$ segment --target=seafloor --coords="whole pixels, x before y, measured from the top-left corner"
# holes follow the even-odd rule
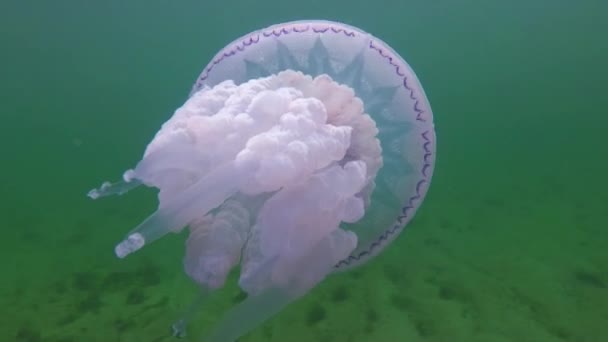
[[[583,200],[563,201],[582,197],[566,184],[552,177],[531,177],[528,183],[521,184],[517,174],[493,187],[481,186],[474,190],[464,191],[465,185],[450,185],[448,173],[440,171],[427,202],[407,231],[379,257],[360,269],[330,277],[307,296],[292,305],[241,341],[601,341],[601,336],[607,336],[608,300],[607,256],[603,247],[608,242],[601,221],[608,219],[605,193],[596,192]],[[3,336],[14,336],[16,341],[169,341],[170,325],[196,294],[196,290],[180,269],[182,236],[174,236],[147,248],[138,255],[119,261],[110,253],[115,237],[103,232],[134,223],[139,219],[131,208],[140,206],[144,193],[132,197],[92,204],[85,202],[68,211],[41,209],[28,213],[17,210],[5,220],[9,227],[18,227],[7,239],[15,252],[7,258],[1,304],[8,316],[3,317],[2,330]],[[235,285],[230,285],[205,305],[200,315],[194,319],[191,337],[211,327],[222,311],[245,298]],[[489,178],[475,177],[478,184],[488,184]]]

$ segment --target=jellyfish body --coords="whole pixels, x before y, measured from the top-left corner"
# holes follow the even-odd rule
[[[220,289],[232,267],[241,263],[239,284],[249,297],[230,312],[210,338],[216,341],[231,341],[246,333],[290,302],[304,294],[332,272],[354,267],[370,259],[394,239],[409,221],[424,198],[432,176],[435,151],[435,137],[431,109],[420,83],[407,63],[382,41],[354,27],[328,21],[299,21],[272,26],[237,39],[214,57],[196,81],[189,98],[162,127],[148,146],[141,161],[123,176],[123,181],[113,184],[106,183],[88,194],[92,198],[123,193],[140,184],[159,188],[159,209],[132,231],[114,250],[122,258],[170,232],[178,232],[188,225],[190,233],[186,243],[185,272],[205,289]]]

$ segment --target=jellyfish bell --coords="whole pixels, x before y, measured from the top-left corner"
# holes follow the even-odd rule
[[[355,27],[328,21],[298,21],[277,25],[247,34],[228,45],[213,58],[198,77],[187,100],[161,128],[146,148],[142,160],[124,174],[122,182],[106,183],[88,193],[91,198],[124,193],[142,184],[159,189],[159,209],[133,230],[115,247],[116,256],[123,258],[168,233],[189,229],[184,264],[186,273],[206,290],[221,289],[230,270],[239,263],[241,267],[239,285],[248,295],[247,299],[231,309],[209,338],[214,341],[231,341],[246,333],[288,304],[307,292],[331,273],[355,267],[369,260],[384,248],[402,231],[423,201],[432,176],[435,154],[435,136],[431,109],[423,89],[409,65],[384,42]],[[173,327],[182,335],[185,322],[183,318]]]

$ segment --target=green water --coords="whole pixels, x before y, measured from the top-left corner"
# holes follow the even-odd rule
[[[0,341],[171,341],[168,327],[195,295],[196,288],[182,271],[183,235],[173,235],[122,261],[113,256],[114,244],[157,207],[152,190],[138,190],[128,196],[92,202],[84,194],[105,179],[115,179],[136,162],[156,130],[185,99],[198,72],[219,49],[238,36],[275,23],[306,18],[332,19],[357,26],[385,40],[411,64],[422,82],[434,110],[438,142],[436,172],[427,198],[408,230],[367,266],[329,278],[312,291],[241,341],[608,341],[608,180],[607,111],[608,3],[602,0],[458,1],[353,0],[267,1],[129,1],[28,1],[0,0],[0,164],[1,222]],[[241,295],[231,284],[196,317],[192,336],[207,331]]]

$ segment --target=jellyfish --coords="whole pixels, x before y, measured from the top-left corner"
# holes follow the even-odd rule
[[[276,25],[250,33],[230,43],[211,60],[197,79],[187,99],[162,126],[145,149],[142,159],[116,183],[105,182],[87,195],[93,199],[115,194],[121,195],[141,185],[158,188],[158,209],[115,246],[115,254],[121,259],[167,234],[188,229],[183,266],[187,275],[207,293],[222,288],[230,271],[240,265],[238,285],[247,295],[246,299],[229,310],[216,328],[207,336],[209,341],[232,341],[248,332],[312,289],[330,274],[354,268],[370,260],[396,238],[412,218],[424,199],[432,177],[435,155],[435,133],[431,108],[420,82],[408,64],[383,41],[355,27],[332,21],[296,21]],[[173,326],[176,335],[183,335],[193,310],[189,309]]]

